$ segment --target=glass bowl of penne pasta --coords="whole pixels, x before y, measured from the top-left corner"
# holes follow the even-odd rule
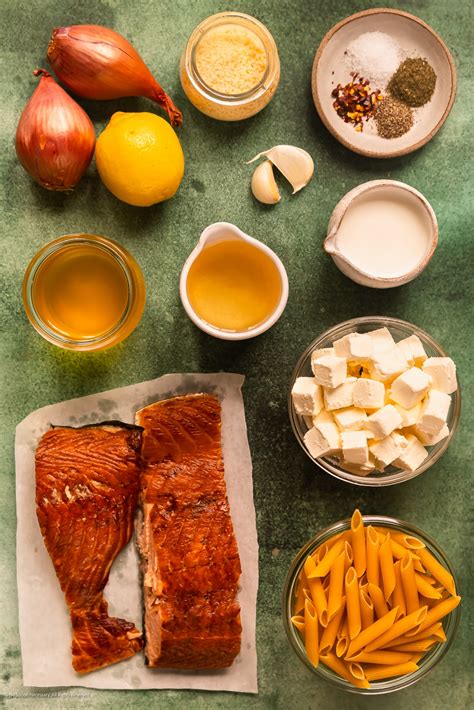
[[[435,464],[448,448],[459,422],[461,407],[461,395],[454,364],[441,347],[431,336],[413,324],[391,317],[374,316],[356,318],[339,324],[325,331],[308,346],[298,361],[292,375],[288,402],[290,422],[297,441],[310,459],[330,475],[355,485],[377,487],[398,484],[421,474]],[[392,385],[404,368],[419,381],[432,381],[423,370],[425,361],[439,364],[441,357],[454,374],[443,392],[436,392],[436,400],[446,410],[437,413],[432,420],[428,402],[432,385],[417,393],[410,391],[408,396],[418,398],[416,405],[408,409],[399,405],[393,398]],[[377,336],[374,348],[392,348],[392,353],[377,355],[378,360],[347,360],[346,380],[335,388],[319,385],[315,370],[323,363],[321,378],[333,376],[332,368],[340,365],[340,358],[335,356],[334,342],[342,343],[356,334],[358,341],[353,345],[344,344],[345,348],[365,346],[369,334]],[[424,415],[430,426],[439,427],[436,433],[423,432],[420,420]],[[380,400],[376,408],[371,389],[382,391],[375,394]],[[406,360],[400,364],[399,350],[402,346]],[[367,436],[367,443],[354,441],[363,435]],[[349,441],[348,450],[343,447]]]
[[[362,516],[357,509],[350,519],[337,522],[321,531],[300,550],[293,561],[286,577],[282,598],[283,623],[289,642],[299,659],[317,676],[346,691],[368,695],[384,694],[406,688],[426,676],[445,655],[454,640],[459,623],[461,611],[457,580],[449,559],[436,541],[415,525],[387,516]]]

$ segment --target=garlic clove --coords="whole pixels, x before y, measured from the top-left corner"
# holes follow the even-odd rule
[[[268,160],[266,160],[257,166],[253,174],[251,182],[251,189],[254,196],[257,200],[265,204],[275,204],[280,201],[281,197],[274,177],[272,163]]]
[[[293,195],[307,185],[311,178],[314,172],[314,162],[310,155],[302,149],[295,146],[287,145],[278,145],[266,151],[261,152],[248,162],[248,164],[253,162],[264,155],[284,176],[290,183],[293,188]]]

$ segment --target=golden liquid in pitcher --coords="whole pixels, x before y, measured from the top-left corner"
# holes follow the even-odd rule
[[[127,308],[129,295],[129,287],[125,272],[115,257],[102,248],[88,244],[66,245],[48,257],[39,268],[34,280],[32,296],[36,311],[43,322],[52,330],[72,340],[86,340],[99,337],[111,331],[121,320]]]
[[[282,286],[280,274],[272,259],[260,249],[244,241],[228,240],[204,248],[190,268],[187,280],[187,294],[192,308],[199,317],[214,327],[229,331],[240,332],[256,327],[267,319],[276,309],[281,298]]]

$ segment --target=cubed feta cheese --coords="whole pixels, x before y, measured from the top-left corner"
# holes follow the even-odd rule
[[[344,462],[344,466],[345,470],[349,471],[349,472],[359,476],[366,476],[373,472],[376,468],[375,463],[370,460],[364,464],[360,465],[355,464],[351,464],[347,462]]]
[[[369,445],[369,452],[375,457],[377,464],[380,464],[381,468],[384,468],[392,463],[402,452],[403,448],[392,435],[390,435],[382,439],[370,442]]]
[[[394,431],[390,436],[392,437],[395,442],[402,450],[408,447],[409,443],[409,442],[405,435],[404,435],[397,431]]]
[[[324,388],[324,405],[327,410],[335,410],[351,406],[353,402],[353,389],[356,382],[356,378],[352,377],[347,379],[341,384],[334,388]]]
[[[424,400],[421,415],[417,427],[426,434],[433,435],[439,433],[446,423],[447,418],[451,402],[451,397],[446,393],[431,389]]]
[[[317,349],[311,353],[311,368],[314,374],[313,362],[314,363],[320,358],[326,355],[330,355],[334,356],[336,355],[335,351],[333,347]]]
[[[329,355],[325,355],[313,362],[313,371],[316,383],[326,387],[334,388],[341,384],[347,378],[347,364],[345,359],[335,356]]]
[[[340,451],[341,444],[339,431],[335,423],[320,423],[308,431],[304,436],[304,442],[309,452],[314,459],[326,455],[334,454]]]
[[[371,432],[374,438],[378,439],[382,439],[388,436],[393,431],[401,426],[402,422],[402,418],[393,405],[390,404],[383,407],[369,416],[365,426],[366,429]]]
[[[436,390],[447,394],[451,394],[457,390],[456,371],[456,366],[452,359],[448,357],[431,357],[426,360],[423,365],[423,372],[431,378],[431,386]]]
[[[337,356],[344,357],[349,361],[364,362],[371,358],[373,350],[373,342],[368,334],[351,333],[333,342],[334,349]]]
[[[403,356],[408,362],[411,365],[415,365],[421,367],[422,363],[427,359],[427,355],[425,351],[422,343],[418,336],[414,335],[410,336],[397,342],[397,346],[400,350]]]
[[[373,345],[373,353],[381,353],[393,349],[395,345],[395,342],[390,332],[386,327],[382,327],[382,328],[371,331],[367,334],[371,337]]]
[[[359,378],[355,384],[353,390],[353,403],[355,407],[365,409],[377,409],[384,406],[385,388],[382,382],[366,378]]]
[[[422,444],[426,446],[432,446],[438,443],[446,438],[449,434],[449,427],[445,424],[440,431],[436,434],[429,434],[420,430],[417,426],[414,429],[416,435],[419,439]]]
[[[345,409],[341,409],[334,412],[333,416],[336,423],[340,429],[347,430],[358,430],[362,428],[367,420],[367,413],[362,409],[354,407],[350,407]]]
[[[428,391],[430,384],[430,378],[421,370],[417,367],[412,367],[397,377],[391,384],[390,397],[391,399],[405,409],[410,409],[420,402]]]
[[[344,431],[340,433],[343,458],[345,462],[353,464],[363,465],[369,462],[367,439],[366,433],[362,431]]]
[[[420,442],[415,435],[407,435],[408,445],[402,452],[400,456],[392,462],[394,465],[409,471],[415,471],[423,462],[428,456],[428,452]]]
[[[394,405],[396,409],[399,413],[402,418],[402,423],[401,428],[412,426],[417,424],[421,415],[422,407],[422,403],[420,402],[410,409],[406,409],[395,403]]]
[[[317,415],[312,418],[312,426],[316,426],[321,423],[330,423],[334,424],[334,419],[331,413],[327,411],[323,408]]]
[[[400,350],[394,347],[392,349],[374,353],[369,369],[371,378],[384,382],[389,382],[403,372],[408,369],[408,364],[406,360],[402,355]]]
[[[300,377],[296,379],[292,389],[292,400],[297,414],[304,416],[312,416],[318,414],[323,407],[323,395],[321,386],[317,384],[313,377]]]

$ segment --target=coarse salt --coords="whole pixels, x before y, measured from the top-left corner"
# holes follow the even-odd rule
[[[386,33],[376,31],[362,34],[352,41],[348,46],[345,52],[345,59],[349,71],[357,73],[364,78],[369,79],[372,89],[384,89],[399,66],[403,58],[403,53],[399,44]]]

